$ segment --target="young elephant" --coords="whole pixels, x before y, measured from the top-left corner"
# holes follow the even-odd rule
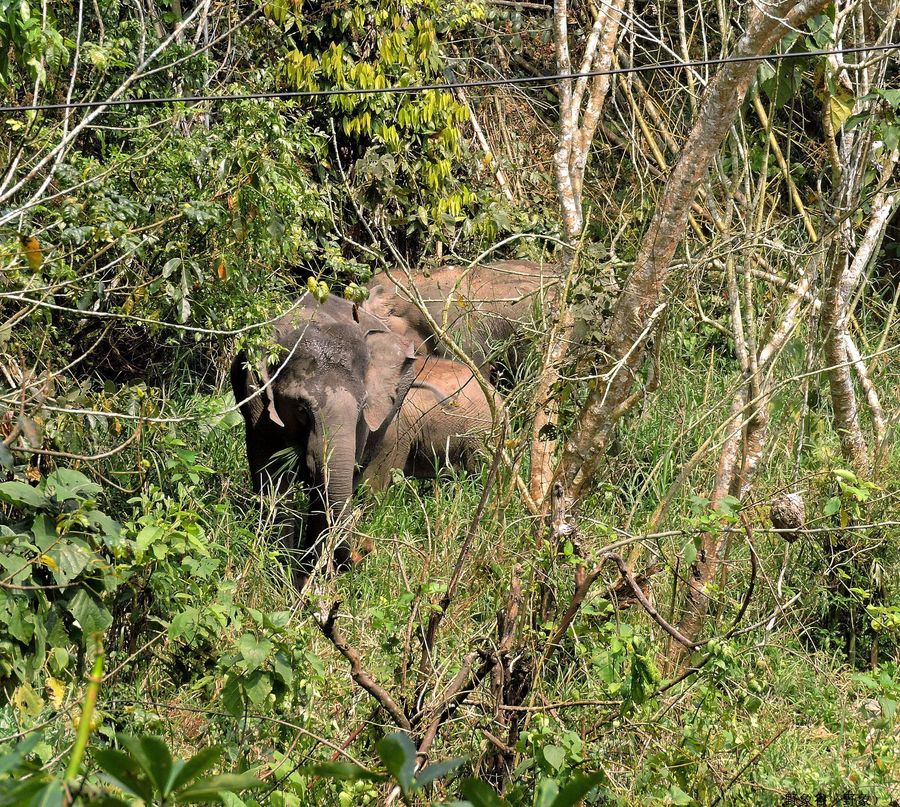
[[[451,466],[475,472],[494,423],[488,396],[465,365],[451,360],[430,356],[417,358],[414,365],[415,379],[401,406],[398,416],[388,428],[383,444],[372,460],[363,476],[375,490],[383,490],[390,481],[390,470],[396,468],[415,478],[434,478],[437,468]],[[496,407],[503,405],[498,395],[491,386],[489,393]]]

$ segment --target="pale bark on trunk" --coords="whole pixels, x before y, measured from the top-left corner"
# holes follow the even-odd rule
[[[584,225],[582,198],[583,181],[593,139],[611,83],[610,75],[582,76],[575,80],[560,81],[560,132],[554,163],[563,239],[562,275],[568,288],[568,281],[577,271],[577,247]],[[532,428],[529,491],[531,498],[540,505],[545,502],[553,477],[553,459],[556,452],[556,441],[541,433],[556,423],[558,412],[551,395],[572,336],[574,320],[566,304],[566,294],[561,294],[559,311],[548,336],[543,368],[535,387],[535,417]],[[608,70],[612,63],[625,0],[611,0],[595,10],[594,21],[586,43],[578,73]],[[554,29],[557,69],[560,74],[572,74],[572,61],[569,47],[568,4],[565,0],[556,0],[554,7]]]
[[[800,322],[801,309],[805,301],[811,313],[815,308],[809,297],[809,290],[817,277],[822,255],[820,250],[812,255],[798,284],[768,342],[757,351],[754,339],[744,339],[744,328],[734,271],[730,273],[730,289],[732,301],[732,318],[738,356],[744,380],[734,398],[724,428],[726,435],[719,458],[710,505],[716,510],[726,494],[742,499],[746,496],[763,457],[770,419],[768,409],[771,398],[771,367]],[[698,641],[707,614],[709,603],[708,588],[719,570],[727,552],[728,528],[724,524],[721,529],[705,533],[696,559],[689,572],[679,631],[691,641]],[[677,642],[670,642],[667,651],[667,667],[669,672],[677,670],[685,661],[685,647]],[[748,308],[752,301],[747,295]]]
[[[760,62],[755,60],[725,64],[708,87],[696,122],[670,175],[649,228],[641,243],[633,269],[615,307],[606,342],[607,372],[590,391],[571,438],[566,444],[557,477],[563,481],[570,495],[577,496],[594,475],[607,446],[612,427],[623,412],[621,406],[628,397],[644,355],[647,327],[669,273],[669,265],[687,227],[691,207],[710,166],[742,103]],[[798,3],[784,2],[769,6],[763,12],[756,6],[750,13],[745,33],[737,45],[735,57],[768,54],[781,37],[827,5],[826,0],[802,0]]]
[[[866,441],[861,428],[858,405],[853,383],[845,338],[845,320],[846,306],[841,293],[842,279],[847,275],[848,265],[840,250],[833,258],[823,306],[822,324],[824,329],[824,352],[832,404],[835,428],[839,437],[842,455],[858,474],[869,476],[870,462]]]
[[[822,325],[824,354],[831,397],[835,429],[838,433],[843,457],[858,475],[868,476],[872,469],[872,459],[860,418],[860,409],[851,371],[855,367],[872,413],[877,445],[880,429],[883,425],[878,397],[862,358],[855,349],[849,331],[855,291],[878,248],[895,205],[895,195],[878,190],[872,198],[870,220],[851,261],[854,233],[849,218],[851,212],[859,208],[863,193],[873,145],[871,128],[843,131],[839,148],[832,139],[832,167],[836,182],[832,200],[833,214],[839,223],[830,239],[831,263],[823,296]],[[851,43],[872,42],[891,35],[897,15],[898,4],[895,0],[881,9],[872,9],[875,16],[869,29],[875,28],[867,38],[863,7],[839,7],[835,30],[841,44],[845,26]],[[869,95],[871,88],[883,82],[887,62],[882,60],[876,65],[839,73],[857,98],[853,111],[857,114],[874,110],[876,102]],[[890,180],[899,155],[895,149],[882,158],[879,185],[883,188]],[[824,115],[829,124],[830,105],[826,104]],[[864,63],[868,54],[863,53],[856,57]],[[858,16],[855,25],[849,23],[853,14]],[[838,68],[842,68],[842,59],[837,56]]]
[[[864,360],[849,333],[845,333],[845,343],[847,354],[859,379],[860,385],[864,392],[872,420],[875,446],[874,454],[877,456],[886,436],[887,425],[882,404],[876,388],[870,377],[869,372]]]

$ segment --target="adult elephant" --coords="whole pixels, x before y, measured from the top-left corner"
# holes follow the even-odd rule
[[[376,491],[387,488],[392,468],[403,470],[406,475],[416,478],[434,478],[438,469],[449,466],[476,472],[486,450],[486,442],[493,429],[492,405],[497,412],[503,404],[499,396],[489,384],[487,392],[479,385],[470,369],[459,362],[432,356],[415,359],[416,382],[404,400],[397,416],[389,426],[385,439],[365,471],[364,477]]]
[[[414,296],[403,291],[409,280],[397,271],[377,275],[369,285],[369,297],[362,307],[396,332],[411,339],[420,355],[432,354],[452,358],[452,354],[441,340],[439,334],[445,306],[448,312],[447,332],[484,373],[498,360],[515,372],[526,354],[526,333],[536,305],[544,300],[556,301],[560,285],[559,267],[522,260],[508,260],[478,265],[470,268],[450,265],[443,266],[426,275],[413,278],[413,285],[438,331],[418,306]]]
[[[273,338],[280,354],[277,361],[259,366],[258,381],[243,352],[237,355],[231,365],[231,384],[245,422],[246,447],[254,491],[258,493],[274,492],[282,499],[289,491],[295,479],[310,498],[302,528],[281,510],[277,518],[283,543],[291,553],[295,584],[302,588],[320,556],[323,533],[344,511],[360,478],[361,471],[378,449],[414,379],[414,348],[408,340],[388,329],[382,322],[345,300],[330,295],[322,304],[306,296],[295,310],[275,322]],[[336,550],[332,561],[339,567],[349,562],[349,551],[342,541]]]

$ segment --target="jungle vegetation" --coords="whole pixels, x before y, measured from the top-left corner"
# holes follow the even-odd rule
[[[900,800],[900,450],[900,189],[900,80],[896,0],[716,0],[444,0],[0,0],[0,804],[492,805],[892,804]],[[227,368],[237,350],[269,351],[269,323],[305,292],[363,299],[367,282],[386,267],[408,272],[516,257],[562,267],[559,302],[535,314],[528,365],[500,387],[505,402],[481,473],[448,472],[433,482],[396,477],[384,492],[358,491],[347,536],[370,552],[347,572],[318,580],[313,594],[298,596],[274,533],[271,503],[254,497]]]

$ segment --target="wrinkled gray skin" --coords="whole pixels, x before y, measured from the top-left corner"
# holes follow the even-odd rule
[[[333,296],[321,304],[307,296],[300,307],[275,323],[273,339],[281,348],[281,359],[256,374],[248,370],[244,354],[238,354],[231,366],[232,387],[245,421],[247,452],[254,492],[286,494],[295,479],[310,498],[303,530],[285,512],[277,515],[282,540],[293,558],[294,581],[301,589],[319,557],[324,530],[342,514],[360,480],[361,471],[380,447],[386,433],[414,379],[414,350],[410,343],[349,302]],[[290,446],[299,458],[291,471],[283,472],[285,461],[272,455]],[[339,568],[349,561],[348,548],[341,544],[332,561]],[[254,396],[263,385],[268,387]]]
[[[433,271],[427,276],[414,277],[413,282],[435,323],[440,327],[445,305],[449,297],[448,331],[459,345],[476,363],[484,374],[489,372],[491,365],[498,361],[515,373],[527,353],[527,326],[531,323],[533,311],[543,299],[552,303],[557,299],[560,285],[559,267],[520,260],[511,260],[476,266],[467,271],[465,267],[447,265]],[[420,355],[431,354],[453,358],[419,308],[395,284],[388,273],[381,273],[369,285],[369,298],[363,305],[364,309],[380,319],[392,330],[409,338]],[[392,274],[402,286],[408,284],[407,277],[396,270]],[[501,345],[501,355],[497,355],[497,347]]]
[[[492,415],[487,395],[466,366],[458,362],[436,357],[418,357],[415,363],[417,385],[409,391],[401,406],[399,414],[389,425],[383,444],[371,461],[363,476],[375,490],[384,490],[390,481],[390,470],[396,468],[415,478],[434,478],[437,468],[450,466],[476,472],[485,451],[486,441],[492,431]],[[501,403],[499,396],[491,387],[489,393],[498,407]]]

